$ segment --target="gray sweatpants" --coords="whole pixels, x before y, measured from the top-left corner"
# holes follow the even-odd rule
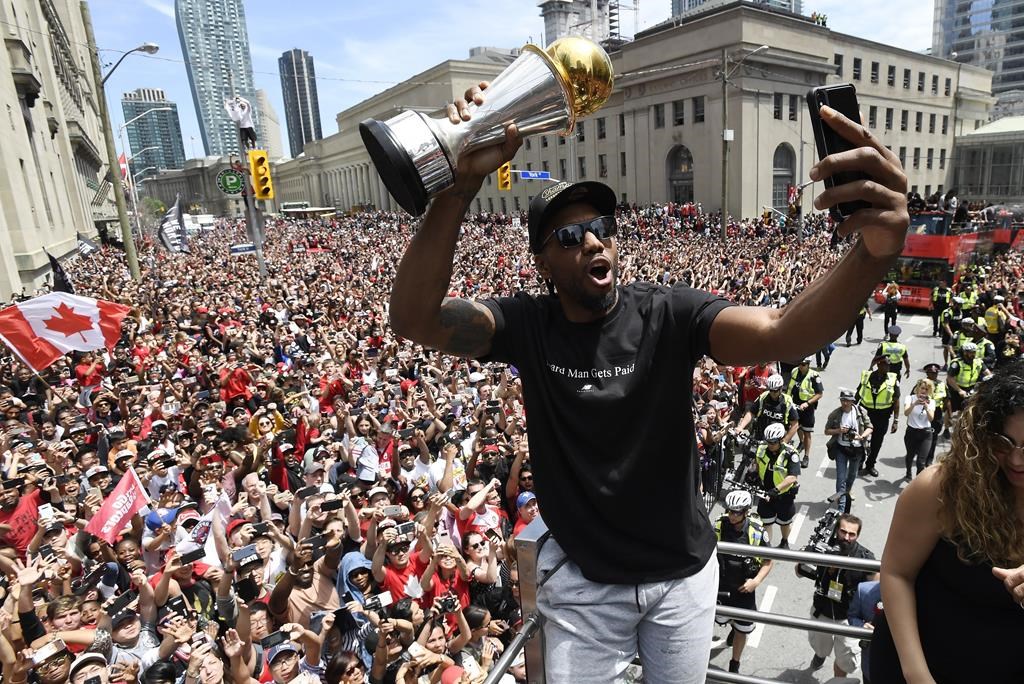
[[[704,684],[713,632],[719,575],[717,557],[713,554],[703,569],[693,576],[683,579],[635,585],[600,584],[587,580],[573,561],[566,562],[538,592],[538,609],[544,617],[545,663],[547,682],[554,684],[569,682],[625,682],[625,670],[636,656],[640,657],[645,684]],[[541,550],[538,563],[538,577],[542,577],[566,555],[553,537],[547,540]]]

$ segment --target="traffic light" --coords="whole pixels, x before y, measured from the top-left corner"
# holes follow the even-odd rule
[[[269,157],[265,150],[250,150],[248,153],[249,169],[251,174],[251,180],[254,191],[254,198],[258,200],[264,200],[273,198],[274,194]]]
[[[506,162],[497,169],[498,178],[498,189],[504,191],[511,191],[511,166],[510,162]]]

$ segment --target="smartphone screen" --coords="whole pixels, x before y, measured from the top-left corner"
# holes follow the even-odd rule
[[[820,116],[820,106],[826,105],[842,114],[855,123],[861,123],[859,108],[855,87],[849,83],[812,88],[807,95],[807,101],[818,153],[819,160],[836,153],[856,149],[856,145],[848,141],[833,130]],[[869,202],[859,201],[841,203],[829,209],[834,219],[841,221],[859,209],[871,207]],[[870,179],[867,175],[861,172],[840,172],[824,179],[825,186],[829,188],[860,180]]]

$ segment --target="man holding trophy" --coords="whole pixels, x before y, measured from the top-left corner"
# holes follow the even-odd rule
[[[827,189],[814,203],[818,209],[860,198],[871,203],[839,225],[840,236],[860,232],[857,243],[837,266],[782,309],[735,306],[719,296],[677,285],[670,289],[646,283],[619,285],[614,191],[598,182],[553,183],[532,199],[528,219],[529,248],[550,293],[473,301],[446,297],[460,224],[485,177],[516,154],[524,134],[555,130],[570,134],[578,118],[596,110],[610,91],[610,63],[598,46],[576,37],[571,43],[524,51],[532,78],[507,78],[519,60],[490,84],[472,88],[448,108],[448,121],[365,122],[364,139],[391,194],[415,214],[432,201],[400,264],[390,300],[390,317],[395,333],[452,355],[515,364],[522,378],[537,495],[552,536],[541,549],[537,576],[556,570],[537,595],[543,622],[547,681],[617,681],[639,653],[646,683],[705,681],[718,585],[714,533],[698,495],[699,480],[689,396],[694,366],[705,354],[730,365],[748,365],[761,360],[800,359],[842,334],[902,248],[908,223],[905,176],[898,159],[865,129],[826,107],[821,112],[828,125],[860,148],[830,156],[810,169],[815,181],[839,171],[863,171],[873,178]],[[539,125],[531,102],[546,111]],[[545,82],[540,66],[553,75]]]

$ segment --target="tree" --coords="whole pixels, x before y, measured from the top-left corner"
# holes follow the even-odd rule
[[[150,218],[159,221],[167,211],[166,205],[161,201],[154,197],[147,196],[140,198],[140,213],[143,217]]]

